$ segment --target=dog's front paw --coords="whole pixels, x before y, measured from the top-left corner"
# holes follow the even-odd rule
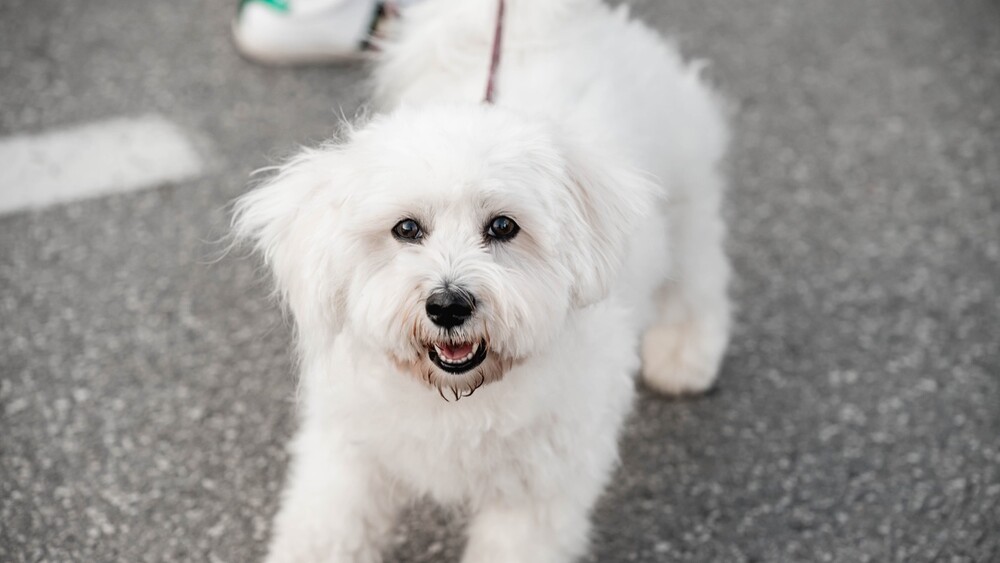
[[[277,525],[264,563],[382,563],[380,544],[369,536],[370,529],[363,526],[339,526],[330,522],[334,518],[324,519],[315,518],[315,509],[308,513],[303,511],[303,505],[286,507],[276,520]],[[364,516],[358,515],[360,521]]]
[[[642,372],[644,381],[654,390],[668,395],[681,395],[702,393],[710,388],[716,379],[729,333],[724,324],[689,318],[683,322],[651,326],[645,333],[642,345]]]
[[[329,545],[275,545],[271,547],[264,563],[381,563],[382,559],[377,551],[366,549],[351,549],[347,550]]]

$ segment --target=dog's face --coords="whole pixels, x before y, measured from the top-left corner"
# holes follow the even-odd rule
[[[274,179],[239,202],[236,222],[237,234],[256,240],[275,271],[279,285],[298,320],[300,337],[306,341],[348,330],[362,354],[380,354],[449,397],[458,398],[500,378],[515,364],[544,350],[565,325],[570,311],[603,298],[620,262],[626,231],[648,203],[649,188],[633,174],[615,173],[561,141],[545,127],[494,108],[452,107],[415,111],[400,110],[355,132],[342,145],[305,153],[284,167]]]

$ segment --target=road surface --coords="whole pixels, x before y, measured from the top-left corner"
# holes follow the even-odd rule
[[[664,400],[643,392],[622,441],[622,465],[597,511],[592,562],[729,561],[1000,561],[1000,4],[993,0],[646,0],[633,2],[637,16],[675,37],[687,57],[710,61],[708,73],[731,102],[735,137],[727,169],[733,183],[726,202],[739,311],[733,340],[716,393],[692,400]],[[352,116],[364,99],[362,67],[263,68],[237,57],[227,36],[234,1],[173,2],[5,0],[0,9],[0,166],[10,168],[0,198],[0,561],[255,561],[262,556],[286,467],[284,444],[294,427],[290,329],[269,299],[257,262],[238,255],[218,257],[229,201],[246,190],[249,173],[332,133],[341,113]],[[455,561],[462,545],[461,516],[418,505],[407,515],[395,539],[391,562]],[[63,168],[66,142],[103,155],[101,167]],[[136,172],[151,152],[170,164],[153,175]]]

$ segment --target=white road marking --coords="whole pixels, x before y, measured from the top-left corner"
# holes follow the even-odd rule
[[[135,118],[119,118],[33,135],[14,136],[0,139],[0,214],[107,194],[128,192],[195,177],[202,171],[202,162],[192,144],[179,128],[161,116],[151,115]]]

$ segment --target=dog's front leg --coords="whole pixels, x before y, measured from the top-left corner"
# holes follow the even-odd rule
[[[469,539],[462,563],[568,563],[574,561],[586,551],[590,524],[589,516],[592,500],[597,495],[584,493],[581,498],[572,498],[568,495],[519,505],[493,505],[482,510],[474,517],[469,530]]]
[[[292,464],[282,505],[276,517],[267,563],[377,563],[381,561],[381,549],[394,521],[400,503],[391,486],[387,485],[378,467],[371,463],[347,440],[308,418],[292,446]]]

